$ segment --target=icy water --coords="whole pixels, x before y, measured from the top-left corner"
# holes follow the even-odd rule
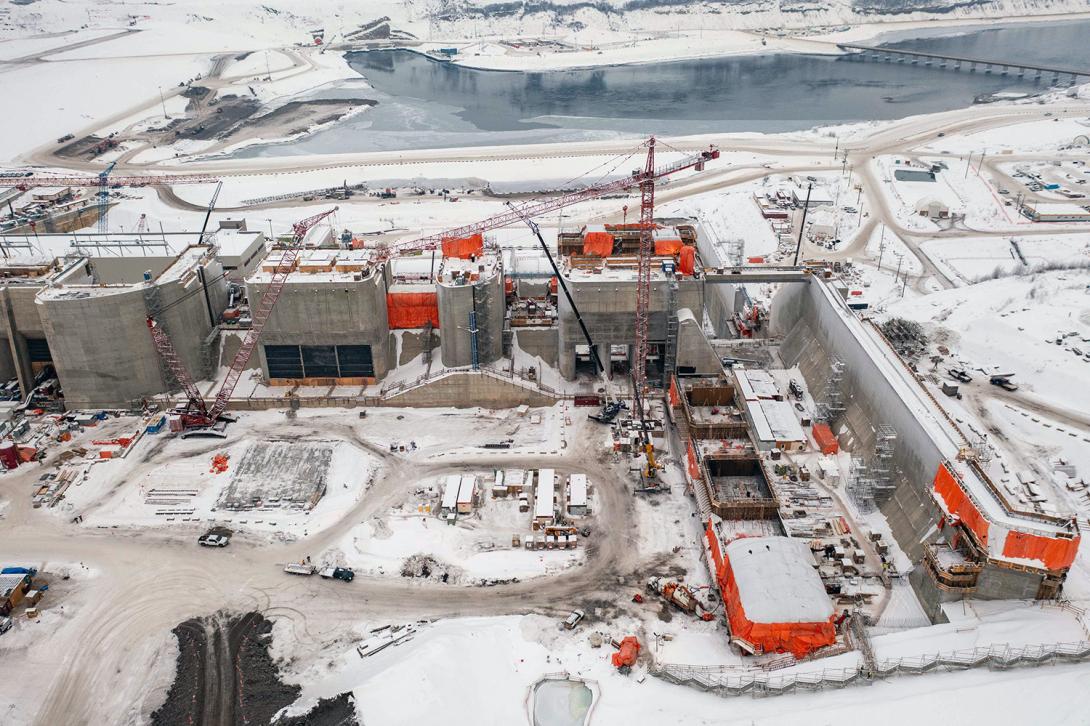
[[[632,135],[748,131],[783,132],[836,123],[893,119],[969,106],[976,98],[1001,91],[1043,91],[1045,83],[917,66],[853,61],[844,57],[783,54],[732,57],[563,71],[531,72],[483,71],[431,60],[408,50],[349,53],[349,64],[374,87],[364,91],[347,84],[314,94],[321,97],[364,95],[379,100],[378,107],[296,142],[247,148],[238,156],[267,156],[586,140]],[[999,61],[1005,60],[1090,69],[1090,21],[1006,26],[971,30],[915,31],[909,40],[895,33],[884,37],[887,45]]]
[[[534,726],[583,726],[594,696],[589,688],[581,682],[568,680],[547,680],[538,684],[534,691]]]

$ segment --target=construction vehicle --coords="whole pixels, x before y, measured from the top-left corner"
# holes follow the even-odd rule
[[[647,585],[648,590],[657,593],[665,600],[686,613],[699,616],[702,620],[709,621],[714,620],[714,615],[696,596],[693,589],[685,585],[659,577],[653,577],[648,580]]]
[[[336,579],[345,582],[351,582],[354,578],[354,572],[351,568],[337,567],[328,567],[323,569],[319,573],[320,577],[327,579]]]
[[[236,419],[226,415],[226,407],[255,349],[261,333],[284,287],[288,276],[294,268],[303,239],[310,229],[336,212],[338,208],[334,208],[309,217],[293,225],[293,239],[283,251],[269,284],[256,307],[252,311],[252,323],[245,335],[241,345],[230,366],[226,377],[211,407],[207,405],[200,391],[178,355],[168,334],[154,318],[148,316],[147,324],[157,350],[187,396],[187,401],[173,412],[181,417],[183,438],[194,435],[226,436],[223,430],[226,423]]]
[[[611,658],[612,663],[622,675],[627,675],[635,664],[638,658],[639,652],[641,647],[637,638],[631,635],[625,637],[619,644],[615,642],[613,644],[618,650]]]

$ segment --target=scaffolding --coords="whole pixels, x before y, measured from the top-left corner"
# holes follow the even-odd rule
[[[882,424],[877,427],[874,448],[870,463],[866,463],[862,458],[853,456],[847,490],[853,502],[861,513],[868,513],[873,511],[891,495],[895,488],[895,474],[893,459],[896,447],[897,432],[890,426]]]
[[[830,372],[822,393],[821,400],[816,407],[817,419],[831,424],[846,411],[847,406],[844,390],[844,381],[847,367],[843,361],[837,358],[832,358],[830,362]]]

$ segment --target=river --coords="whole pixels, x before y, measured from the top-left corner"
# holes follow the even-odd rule
[[[1030,80],[907,65],[852,61],[846,57],[778,53],[547,72],[504,72],[479,70],[432,60],[404,49],[348,53],[348,62],[373,88],[364,90],[352,82],[316,92],[313,97],[368,97],[379,101],[374,108],[296,141],[250,147],[235,154],[240,157],[274,156],[590,140],[633,136],[755,131],[781,132],[869,120],[888,120],[964,107],[983,97],[1000,92],[1038,92],[1048,86]],[[978,58],[1090,68],[1090,20],[933,31],[891,33],[871,43]]]

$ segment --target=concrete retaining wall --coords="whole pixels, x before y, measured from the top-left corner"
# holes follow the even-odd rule
[[[472,342],[469,327],[470,311],[476,310],[478,361],[483,366],[502,357],[503,331],[506,312],[502,273],[498,272],[491,277],[472,285],[437,284],[440,328],[442,333],[440,344],[443,364],[451,368],[472,365]]]

